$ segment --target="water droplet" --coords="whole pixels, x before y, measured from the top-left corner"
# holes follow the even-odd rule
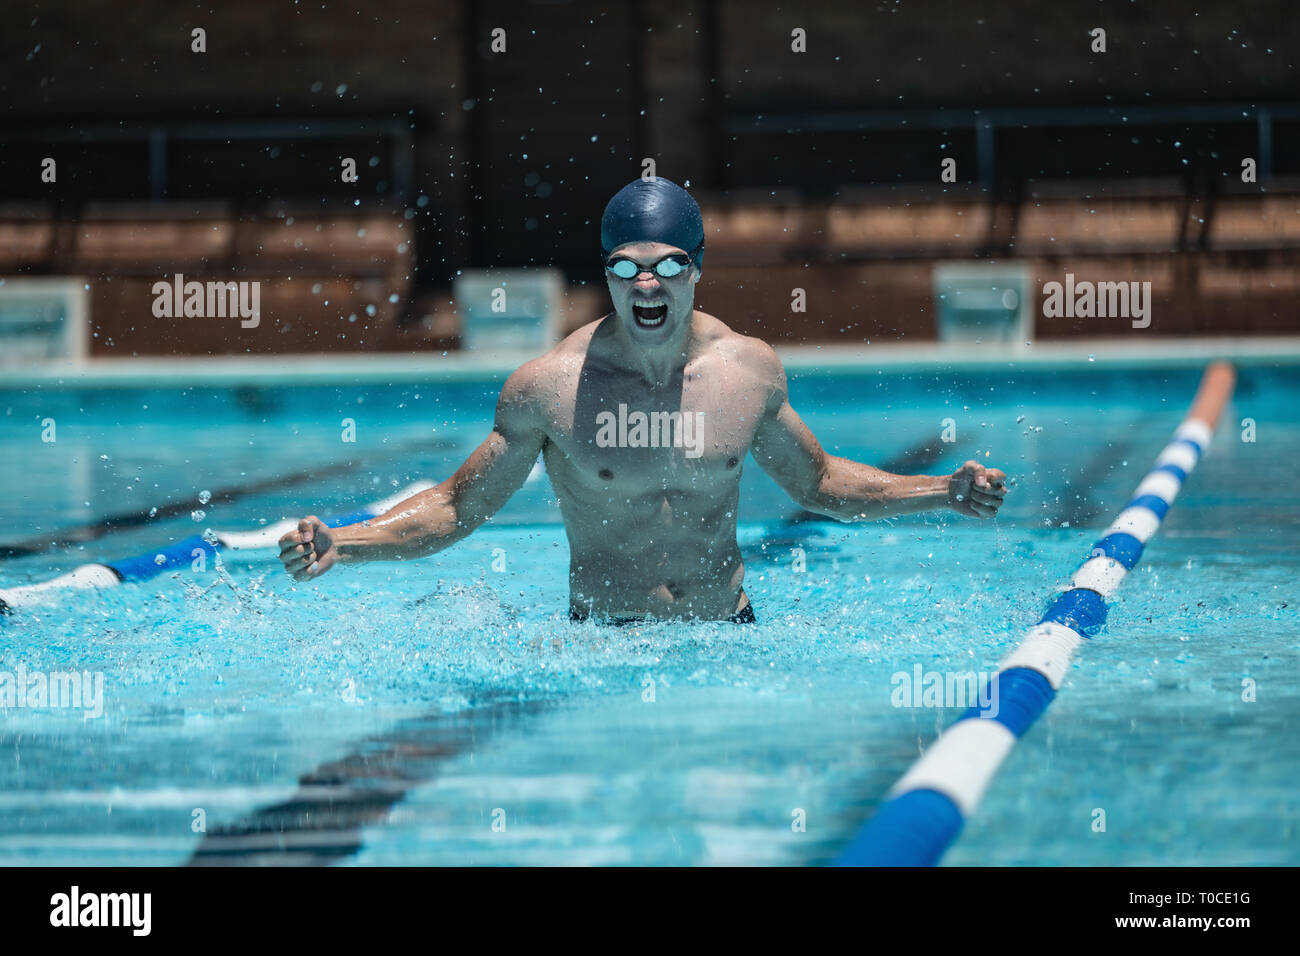
[[[207,505],[211,499],[211,492],[205,489],[200,492],[198,498],[200,504]]]
[[[202,510],[195,510],[191,512],[192,521],[199,522],[206,518],[206,512]]]

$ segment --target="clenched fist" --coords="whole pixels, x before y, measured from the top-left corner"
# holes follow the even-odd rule
[[[949,502],[952,508],[962,514],[983,518],[995,517],[1007,492],[1005,473],[998,469],[987,468],[976,461],[970,459],[949,478]]]
[[[299,521],[297,530],[289,532],[279,539],[281,550],[279,556],[286,570],[297,581],[311,580],[326,572],[338,561],[338,554],[328,527],[315,516],[309,516]]]

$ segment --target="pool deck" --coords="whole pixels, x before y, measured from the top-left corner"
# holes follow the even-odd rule
[[[0,389],[212,386],[237,387],[272,387],[291,384],[365,385],[500,381],[536,352],[495,352],[328,354],[276,355],[168,358],[97,358],[80,362],[9,368],[0,365]],[[1141,342],[1114,338],[1040,342],[1011,349],[987,346],[893,343],[863,346],[832,344],[776,347],[789,373],[856,374],[874,371],[895,373],[949,371],[1112,369],[1194,368],[1218,358],[1249,366],[1300,366],[1300,336],[1287,337],[1147,339]]]

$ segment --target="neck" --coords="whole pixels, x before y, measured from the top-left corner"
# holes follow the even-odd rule
[[[660,386],[666,385],[677,374],[681,373],[690,356],[692,337],[693,311],[691,316],[671,338],[657,345],[648,347],[644,343],[631,341],[627,332],[620,327],[622,351],[627,365],[636,371],[652,384]]]

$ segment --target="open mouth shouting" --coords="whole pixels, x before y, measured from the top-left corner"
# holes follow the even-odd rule
[[[633,301],[632,309],[635,320],[639,327],[649,329],[658,328],[664,323],[667,313],[667,304],[662,298],[653,299],[637,299]]]

